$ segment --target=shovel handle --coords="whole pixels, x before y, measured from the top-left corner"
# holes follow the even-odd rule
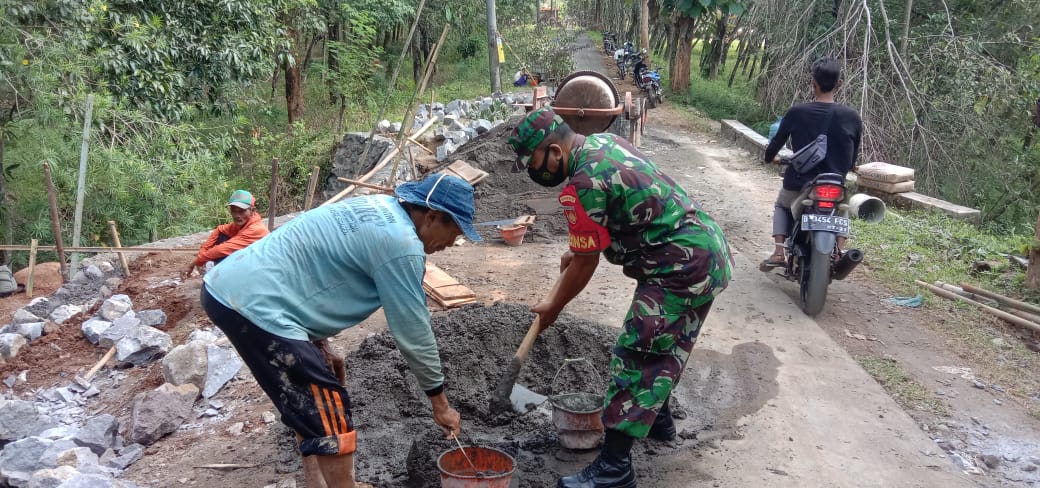
[[[536,314],[536,316],[521,343],[514,357],[521,362],[525,361],[534,343],[540,332],[540,316]]]

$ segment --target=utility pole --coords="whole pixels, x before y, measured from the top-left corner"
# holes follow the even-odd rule
[[[500,70],[496,12],[495,11],[495,0],[486,0],[487,10],[487,27],[488,41],[489,63],[491,89],[492,95],[497,95],[501,93]]]

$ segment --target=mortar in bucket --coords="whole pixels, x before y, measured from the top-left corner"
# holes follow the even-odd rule
[[[575,450],[583,450],[594,449],[600,445],[604,428],[601,418],[605,396],[598,394],[585,392],[552,394],[553,386],[563,368],[569,364],[581,361],[589,362],[584,358],[564,359],[564,364],[559,368],[550,385],[550,392],[549,401],[552,407],[552,417],[553,423],[556,428],[560,443],[565,448]],[[593,370],[599,380],[598,373]]]
[[[878,198],[871,195],[860,193],[852,196],[849,201],[849,205],[850,215],[856,218],[864,220],[870,223],[876,223],[881,222],[884,218],[886,210],[886,206],[884,202]]]
[[[509,488],[516,465],[514,458],[501,450],[492,448],[471,446],[466,448],[462,446],[448,450],[440,455],[437,462],[442,488]]]

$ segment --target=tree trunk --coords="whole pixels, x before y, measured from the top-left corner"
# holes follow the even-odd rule
[[[339,66],[338,57],[335,49],[329,47],[326,62],[326,67],[330,73],[335,73]],[[337,22],[329,24],[326,43],[336,42],[340,42],[340,23]],[[337,95],[331,79],[328,81],[329,99],[329,105],[336,103]]]
[[[727,28],[727,15],[718,11],[718,17],[716,21],[716,33],[712,48],[708,78],[711,80],[716,80],[719,72],[719,66],[722,60],[725,47],[725,39]]]
[[[304,113],[304,106],[302,93],[301,72],[301,64],[298,59],[291,59],[287,55],[282,67],[285,72],[285,93],[289,126],[292,126],[296,121],[301,119]]]
[[[641,7],[640,8],[639,22],[640,40],[640,47],[648,52],[650,47],[649,40],[649,9],[648,0],[640,0]]]
[[[672,91],[686,94],[690,81],[690,66],[692,50],[692,45],[695,28],[696,19],[684,15],[680,17],[678,25],[676,27],[676,42],[674,59],[669,71],[671,75],[671,87]]]
[[[3,244],[9,244],[11,232],[11,219],[9,214],[11,210],[7,203],[6,178],[4,172],[4,160],[3,162],[5,141],[2,129],[0,127],[0,217],[4,217],[0,221],[0,231],[3,235]],[[9,252],[5,250],[0,252],[0,264],[5,264],[9,262]]]
[[[1038,216],[1037,224],[1035,234],[1035,241],[1031,247],[1029,255],[1029,262],[1026,275],[1025,285],[1029,288],[1036,289],[1040,289],[1040,216]]]

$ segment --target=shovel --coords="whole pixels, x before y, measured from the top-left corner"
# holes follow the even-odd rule
[[[515,218],[475,223],[474,226],[489,226],[512,225],[532,225],[536,217],[532,215],[524,215]]]
[[[536,316],[511,361],[506,371],[497,384],[490,402],[490,413],[500,413],[512,409],[511,397],[520,371],[540,331],[540,314]],[[561,274],[549,293],[548,298],[553,299],[565,275]]]

